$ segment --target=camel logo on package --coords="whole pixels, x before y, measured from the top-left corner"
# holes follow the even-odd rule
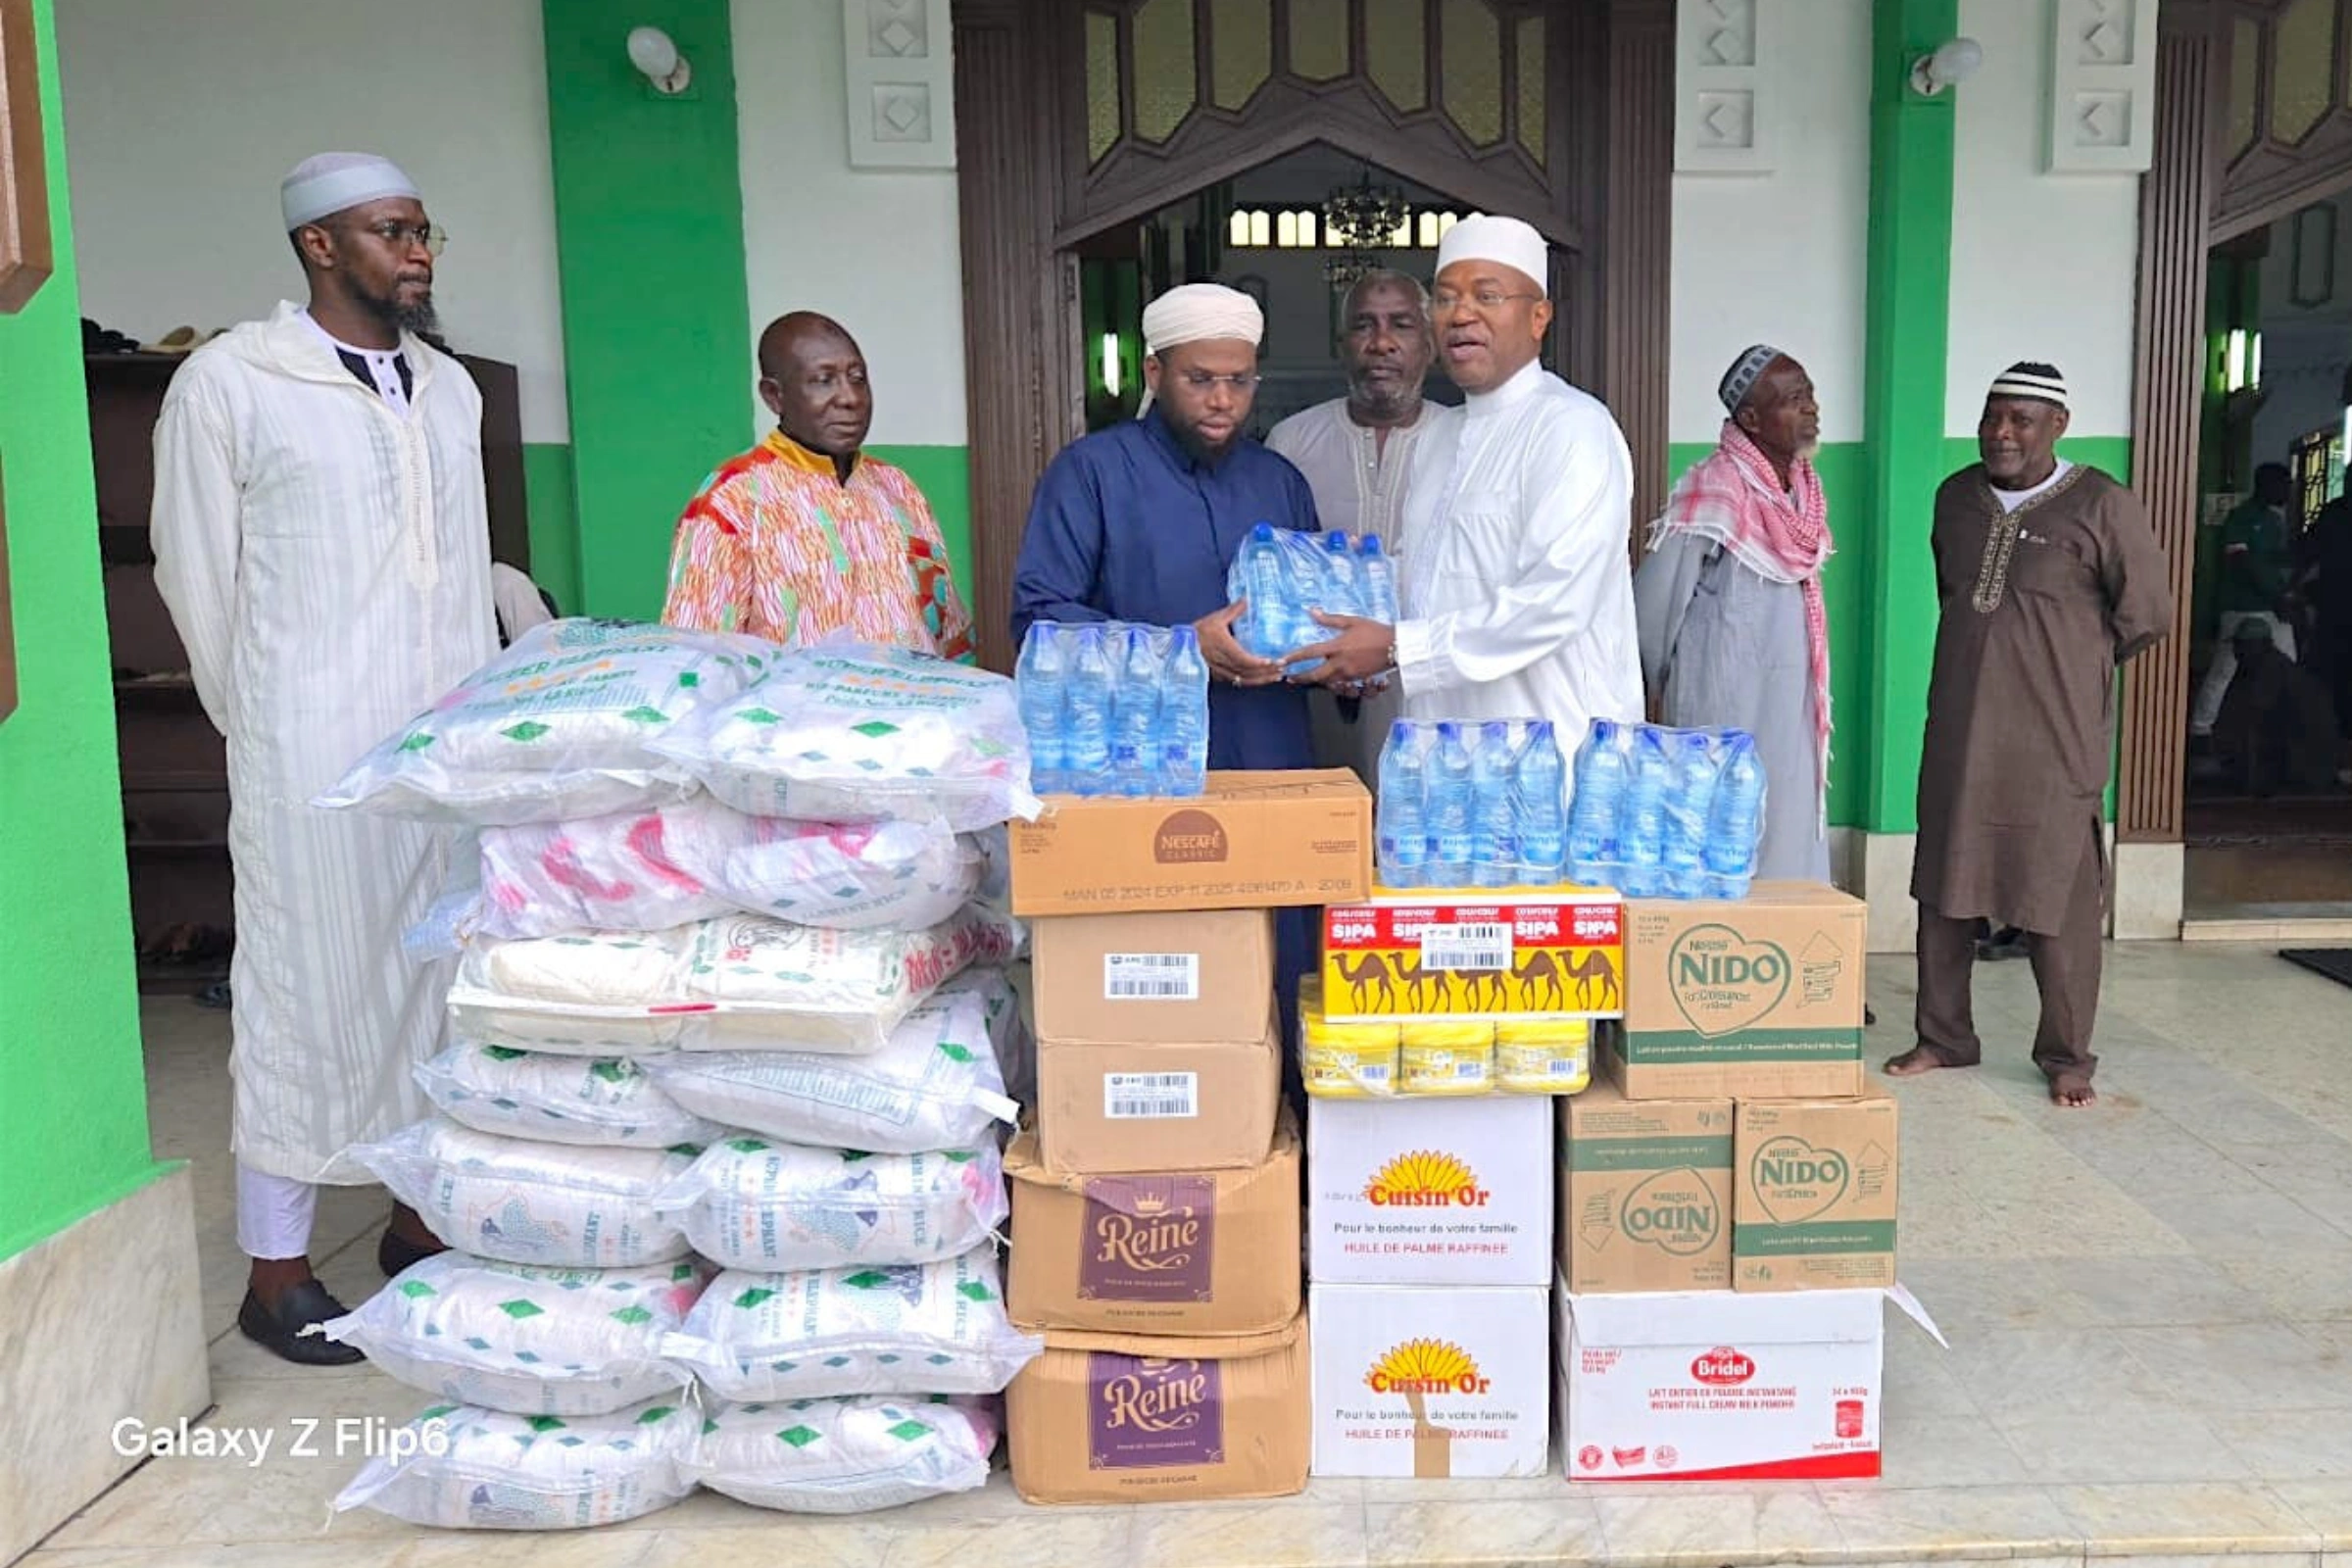
[[[1418,1338],[1396,1345],[1375,1360],[1365,1376],[1366,1385],[1375,1394],[1413,1396],[1476,1396],[1488,1394],[1493,1386],[1468,1351],[1450,1342]]]
[[[1493,1194],[1480,1186],[1474,1170],[1454,1154],[1427,1151],[1402,1153],[1379,1169],[1368,1182],[1364,1193],[1369,1202],[1378,1207],[1485,1207]]]
[[[1757,1368],[1753,1358],[1733,1348],[1720,1347],[1696,1356],[1690,1366],[1691,1377],[1700,1384],[1712,1387],[1736,1387],[1749,1382],[1756,1374]]]
[[[1098,1469],[1128,1469],[1223,1463],[1221,1365],[1213,1361],[1131,1356],[1108,1351],[1089,1354],[1089,1428],[1090,1467]]]
[[[1215,1210],[1215,1181],[1207,1175],[1092,1178],[1085,1183],[1086,1242],[1080,1264],[1079,1296],[1087,1299],[1133,1301],[1177,1300],[1199,1302],[1214,1300],[1211,1280]]]
[[[1818,1149],[1794,1135],[1780,1135],[1766,1140],[1750,1158],[1749,1181],[1768,1219],[1777,1224],[1804,1223],[1832,1210],[1844,1197],[1853,1177],[1849,1159],[1838,1151]]]
[[[1223,862],[1228,858],[1229,845],[1225,829],[1215,816],[1204,810],[1189,808],[1174,812],[1161,822],[1154,835],[1153,854],[1156,862],[1164,864],[1206,863]]]
[[[1763,939],[1750,940],[1727,925],[1712,923],[1693,926],[1680,935],[1668,954],[1668,983],[1682,1016],[1704,1038],[1714,1038],[1754,1026],[1778,1008],[1789,990],[1792,968],[1788,956],[1779,944]]]
[[[1721,1205],[1701,1173],[1687,1166],[1651,1175],[1628,1191],[1620,1209],[1620,1227],[1629,1240],[1639,1245],[1655,1248],[1673,1256],[1686,1257],[1702,1253],[1715,1245],[1721,1234]]]

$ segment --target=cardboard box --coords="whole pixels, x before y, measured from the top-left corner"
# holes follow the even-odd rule
[[[1565,1467],[1571,1481],[1702,1481],[1875,1477],[1880,1474],[1880,1398],[1884,1333],[1883,1292],[1866,1290],[1753,1297],[1722,1292],[1592,1297],[1573,1294],[1562,1277],[1557,1294]]]
[[[1627,907],[1625,1027],[1609,1056],[1610,1071],[1632,1099],[1850,1097],[1861,1093],[1866,906],[1827,885],[1793,882],[1757,883],[1746,901],[1631,900]]]
[[[1336,905],[1324,912],[1322,975],[1325,1015],[1335,1022],[1380,1018],[1457,1020],[1465,1015],[1612,1017],[1623,1013],[1626,997],[1622,900],[1614,891],[1595,889],[1396,892],[1383,889],[1365,902]]]
[[[1735,1288],[1745,1293],[1893,1287],[1895,1274],[1899,1150],[1897,1102],[1875,1085],[1862,1099],[1790,1102],[1742,1102],[1736,1118],[1736,1187],[1732,1240]]]
[[[1281,1042],[1270,997],[1264,999],[1261,1033],[1254,1041],[1146,1045],[1039,1040],[1036,1115],[1040,1154],[1046,1168],[1058,1174],[1112,1174],[1208,1170],[1258,1166],[1270,1157],[1280,1098]]]
[[[1486,1289],[1317,1285],[1310,1290],[1314,1425],[1313,1473],[1318,1477],[1500,1478],[1541,1476],[1548,1467],[1550,1377],[1548,1291],[1544,1288]]]
[[[1300,1306],[1300,1147],[1298,1128],[1286,1116],[1270,1159],[1255,1167],[1223,1171],[1140,1175],[1055,1176],[1040,1164],[1035,1132],[1022,1133],[1005,1154],[1014,1239],[1008,1270],[1007,1309],[1021,1328],[1200,1337],[1273,1333],[1298,1317]]]
[[[1587,1294],[1720,1290],[1731,1284],[1735,1107],[1726,1100],[1632,1102],[1605,1080],[1562,1103],[1559,1118],[1560,1180],[1558,1224],[1560,1271],[1571,1290]]]
[[[1119,1503],[1283,1496],[1304,1490],[1313,1439],[1304,1313],[1276,1333],[1248,1339],[1208,1340],[1050,1333],[1045,1352],[1021,1371],[1005,1393],[1012,1485],[1031,1503]]]
[[[1274,977],[1274,916],[1268,911],[1244,910],[1213,913],[1143,913],[1041,918],[1030,929],[1037,1033],[1054,1041],[1131,1045],[1253,1042],[1262,1037]]]
[[[1329,769],[1268,772],[1211,772],[1204,793],[1196,799],[1051,797],[1039,821],[1009,824],[1012,910],[1022,916],[1148,910],[1185,910],[1308,906],[1362,899],[1370,887],[1373,838],[1371,794],[1349,769]]]
[[[1551,1275],[1552,1165],[1552,1102],[1540,1097],[1491,1097],[1480,1099],[1313,1100],[1309,1106],[1309,1277],[1316,1284],[1510,1286],[1542,1286]]]

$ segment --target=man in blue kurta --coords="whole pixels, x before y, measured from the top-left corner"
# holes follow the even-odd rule
[[[1037,485],[1014,576],[1012,633],[1016,646],[1033,621],[1082,622],[1111,619],[1196,627],[1211,675],[1209,766],[1219,769],[1283,769],[1312,766],[1306,692],[1284,681],[1281,664],[1248,655],[1232,631],[1241,607],[1227,603],[1227,569],[1253,523],[1312,531],[1318,527],[1311,490],[1298,469],[1243,433],[1254,400],[1263,315],[1249,294],[1204,282],[1180,286],[1156,298],[1143,314],[1148,396],[1142,416],[1075,441],[1054,460]]]
[[[1227,603],[1227,571],[1245,537],[1257,521],[1308,532],[1319,528],[1310,486],[1296,467],[1243,433],[1254,400],[1263,315],[1251,297],[1218,284],[1186,284],[1157,297],[1143,313],[1148,395],[1141,417],[1080,439],[1054,459],[1036,489],[1014,576],[1012,631],[1016,646],[1034,621],[1083,622],[1109,619],[1195,627],[1210,673],[1209,767],[1217,769],[1293,769],[1312,766],[1307,693],[1285,679],[1283,666],[1245,652],[1232,630],[1243,607]],[[1313,961],[1312,910],[1284,909],[1277,919],[1277,1003],[1287,1044],[1285,1085],[1293,1103],[1303,1112],[1295,1043],[1296,982]]]

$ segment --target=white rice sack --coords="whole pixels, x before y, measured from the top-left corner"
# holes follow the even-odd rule
[[[711,1283],[681,1332],[664,1340],[664,1353],[693,1369],[709,1390],[730,1400],[778,1400],[875,1394],[996,1395],[1044,1348],[1042,1339],[1015,1331],[1005,1315],[995,1249],[983,1246],[951,1260],[930,1264],[776,1274],[728,1271]]]
[[[995,1140],[998,1128],[1017,1121],[1017,1104],[1006,1094],[984,993],[965,981],[994,970],[972,970],[946,985],[912,1009],[872,1056],[850,1056],[782,1052],[683,1053],[647,1059],[646,1069],[673,1102],[712,1122],[795,1144],[891,1153],[972,1148]]]
[[[635,1267],[669,1262],[691,1250],[679,1227],[652,1206],[656,1195],[691,1166],[700,1150],[658,1151],[565,1146],[500,1137],[435,1117],[411,1125],[379,1144],[357,1146],[348,1152],[451,1246],[479,1256],[557,1268]]]
[[[693,1398],[658,1399],[600,1417],[526,1416],[463,1405],[437,1405],[392,1436],[386,1446],[406,1450],[401,1457],[372,1458],[333,1501],[338,1512],[365,1505],[419,1526],[458,1529],[559,1530],[610,1525],[641,1517],[679,1502],[694,1489],[689,1469],[704,1418]]]
[[[842,644],[792,650],[775,659],[756,684],[656,743],[663,754],[686,766],[721,801],[753,814],[840,822],[941,819],[962,832],[1035,816],[1042,807],[1029,788],[1029,749],[1009,678],[902,649]]]
[[[680,1329],[707,1282],[705,1267],[692,1260],[641,1268],[564,1270],[510,1264],[449,1251],[416,1262],[352,1313],[326,1322],[324,1337],[361,1348],[373,1365],[399,1381],[455,1402],[527,1415],[594,1416],[662,1396],[674,1402],[686,1396],[692,1379],[658,1353],[662,1336]]]
[[[415,1069],[415,1077],[434,1104],[453,1120],[486,1133],[561,1144],[646,1149],[708,1145],[725,1134],[725,1127],[677,1105],[640,1065],[626,1058],[593,1058],[527,1052],[460,1040]]]
[[[985,1009],[986,1024],[1008,1098],[1022,1104],[1035,1102],[1035,1040],[1007,969],[1000,965],[975,965],[942,985],[935,997],[970,996],[977,999]]]
[[[1007,1215],[1006,1196],[999,1152],[992,1142],[974,1150],[880,1154],[808,1148],[743,1136],[712,1146],[656,1200],[657,1210],[677,1215],[696,1251],[727,1268],[770,1272],[924,1263],[957,1255],[983,1244]]]
[[[975,904],[932,927],[913,931],[822,929],[760,916],[732,915],[648,935],[606,932],[474,945],[466,954],[449,997],[454,1018],[468,1038],[527,1050],[633,1056],[674,1048],[717,1051],[762,1049],[838,1054],[876,1053],[912,1007],[941,984],[973,963],[1002,963],[1018,952],[1023,931],[1010,916]]]
[[[927,1497],[979,1489],[986,1484],[1000,1426],[995,1414],[978,1401],[943,1398],[907,1399],[885,1397],[719,1404],[709,1416],[690,1470],[701,1486],[755,1506],[801,1513],[845,1514],[896,1507]]]
[[[800,923],[845,929],[930,926],[952,915],[979,890],[987,864],[982,844],[936,822],[839,825],[749,816],[704,795],[678,804],[582,820],[488,829],[479,836],[479,894],[464,929],[467,936],[516,940],[585,930],[654,931],[736,911],[774,914]]]
[[[488,825],[559,820],[620,810],[691,793],[691,771],[676,759],[652,748],[701,709],[727,703],[770,664],[780,650],[758,639],[627,622],[574,618],[536,626],[416,719],[372,750],[315,804],[392,815]]]

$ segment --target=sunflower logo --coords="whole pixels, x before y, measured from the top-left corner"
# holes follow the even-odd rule
[[[1374,1206],[1484,1206],[1491,1195],[1480,1187],[1475,1172],[1457,1155],[1432,1151],[1416,1151],[1402,1153],[1379,1169],[1367,1184],[1366,1197]]]
[[[1417,1396],[1480,1395],[1489,1391],[1492,1382],[1483,1376],[1473,1356],[1452,1342],[1417,1338],[1400,1343],[1376,1359],[1366,1375],[1367,1386],[1376,1394]]]

